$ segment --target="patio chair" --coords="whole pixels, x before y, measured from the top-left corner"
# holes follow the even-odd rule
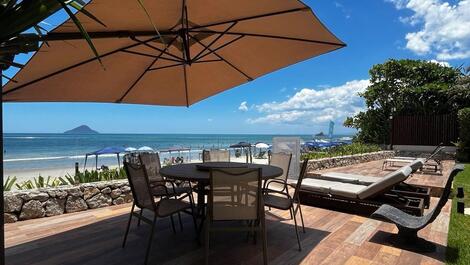
[[[230,162],[230,151],[228,150],[203,150],[203,156],[202,154],[203,162]]]
[[[131,189],[134,201],[131,210],[122,246],[124,249],[131,224],[132,216],[152,226],[148,241],[146,251],[144,264],[147,264],[155,229],[157,218],[168,217],[176,213],[184,212],[192,216],[196,232],[198,231],[197,227],[193,201],[189,196],[189,203],[181,199],[172,198],[169,192],[157,202],[155,201],[155,197],[152,191],[146,169],[143,165],[130,163],[125,161],[124,166]],[[153,213],[153,218],[152,220],[140,214],[134,212],[135,206],[139,207],[141,209],[145,209]],[[169,188],[164,185],[161,186],[166,190]]]
[[[160,174],[161,165],[159,155],[158,153],[153,153],[147,152],[145,153],[140,153],[138,156],[139,160],[138,160],[141,165],[144,165],[148,176],[150,185],[152,188],[152,194],[157,197],[168,197],[166,196],[174,197],[181,196],[186,197],[190,196],[193,201],[194,201],[191,184],[189,182],[185,183],[179,183],[172,180],[164,179]],[[183,230],[183,226],[180,213],[178,213],[178,217],[181,231]],[[176,232],[174,221],[172,216],[170,215],[173,232],[177,233]],[[144,208],[141,208],[140,215],[142,216]],[[140,226],[140,218],[137,225]]]
[[[393,191],[393,187],[402,182],[413,172],[409,166],[405,166],[391,173],[370,185],[366,185],[356,184],[312,178],[304,179],[301,186],[300,199],[306,204],[332,209],[338,209],[360,213],[365,213],[369,214],[385,203],[390,203],[397,207],[416,215],[422,215],[425,206],[423,198],[419,198],[403,195]]]
[[[264,190],[264,195],[263,195],[265,206],[272,208],[283,210],[289,210],[291,215],[294,220],[295,229],[299,250],[301,252],[301,244],[299,236],[297,223],[296,216],[299,211],[301,220],[302,229],[305,234],[305,228],[304,223],[299,196],[299,191],[304,177],[306,172],[308,163],[308,158],[302,164],[300,173],[299,177],[296,181],[292,183],[288,183],[284,180],[273,180],[269,183],[271,184],[276,182],[283,185],[291,187],[295,190],[293,196],[290,196],[288,188],[284,191],[280,191],[267,189]]]
[[[281,191],[285,191],[287,188],[287,183],[289,171],[290,166],[292,158],[292,154],[285,153],[281,152],[277,153],[273,153],[271,154],[271,158],[269,162],[269,165],[276,166],[282,169],[284,173],[280,176],[274,179],[265,181],[263,188],[264,186],[265,190],[269,184],[269,188],[275,190]],[[272,181],[275,180],[281,180],[281,182],[277,181]]]
[[[427,252],[433,252],[435,249],[435,245],[430,242],[418,237],[417,232],[422,229],[435,220],[447,202],[451,192],[453,179],[460,172],[464,169],[464,165],[462,164],[455,165],[450,174],[442,194],[437,204],[434,209],[425,215],[420,217],[412,216],[405,212],[390,205],[386,204],[382,206],[371,215],[372,217],[394,223],[399,229],[395,242],[406,249],[411,250]]]
[[[397,157],[386,159],[384,161],[382,167],[383,171],[385,169],[389,166],[393,166],[396,164],[405,164],[415,160],[421,160],[423,161],[423,165],[420,169],[432,167],[434,170],[434,172],[441,172],[442,175],[442,167],[441,160],[437,158],[436,157],[446,148],[441,144],[437,146],[429,156],[425,158],[403,157]]]
[[[265,225],[264,207],[262,198],[261,181],[261,169],[235,168],[227,168],[223,169],[210,169],[210,189],[208,199],[208,212],[205,221],[205,261],[208,265],[209,256],[210,238],[210,233],[218,231],[244,231],[251,232],[260,231],[263,243],[263,264],[267,264],[267,247]],[[239,222],[244,221],[247,223],[242,223],[238,226],[214,226],[215,223],[228,223],[224,221],[234,221]]]

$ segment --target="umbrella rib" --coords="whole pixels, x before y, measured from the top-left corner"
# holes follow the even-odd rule
[[[178,63],[180,64],[175,64],[164,66],[153,68],[148,69],[148,71],[151,71],[163,69],[177,66],[183,65],[183,63]]]
[[[223,35],[236,25],[239,22],[233,22],[232,25],[231,25],[220,34],[212,41],[209,43],[206,48],[205,48],[202,50],[196,55],[192,61],[197,61],[199,59],[203,57],[205,57],[204,56],[200,56],[207,50],[207,47],[209,47],[210,47],[222,37],[223,37]]]
[[[184,59],[171,53],[165,51],[167,50],[166,48],[162,50],[162,49],[156,47],[146,42],[142,42],[142,41],[134,37],[131,37],[131,39],[146,46],[150,48],[158,51],[164,54],[168,55],[177,59],[177,60],[184,61]]]
[[[67,71],[88,63],[91,62],[96,61],[99,57],[93,57],[91,58],[86,60],[67,67],[44,76],[14,88],[4,92],[2,92],[4,96],[5,95],[18,90],[25,87],[43,80],[56,75]],[[102,58],[103,58],[121,51],[125,49],[127,49],[141,45],[143,44],[141,43],[137,43],[135,44],[129,45],[126,47],[120,48],[102,55],[101,54],[99,58]],[[148,42],[156,39],[159,37],[154,37],[142,42]]]
[[[308,42],[313,43],[330,45],[343,47],[347,45],[343,43],[330,42],[326,41],[314,40],[299,38],[283,36],[270,35],[264,34],[249,33],[239,32],[241,33],[235,32],[227,32],[224,34],[229,35],[238,35],[254,37],[270,38],[279,39],[298,41]],[[190,31],[192,32],[205,33],[219,34],[223,33],[219,31],[205,30],[198,30],[194,31]]]
[[[296,12],[301,11],[312,10],[308,7],[301,7],[303,8],[298,8],[287,10],[269,13],[258,15],[240,18],[227,21],[211,23],[211,24],[202,25],[191,28],[192,29],[194,29],[203,28],[216,26],[230,23],[234,22],[238,22],[242,21],[249,20],[266,17],[280,15],[288,13]]]
[[[161,55],[163,55],[163,52],[161,52],[159,57],[155,58],[152,62],[145,70],[134,82],[121,97],[115,102],[117,103],[121,103],[122,101],[130,92],[135,86],[143,77],[156,62],[157,62]],[[165,48],[165,50],[176,40],[176,36]]]
[[[138,52],[127,50],[123,50],[122,52],[130,53],[132,54],[144,56],[153,58],[157,58],[158,56],[153,55],[144,53]],[[161,56],[158,58],[162,59],[175,62],[181,62],[181,61],[165,57]]]
[[[250,81],[254,80],[253,79],[234,65],[227,60],[221,56],[216,52],[213,52],[213,54],[214,54],[223,61],[237,71],[243,75]],[[200,40],[195,37],[188,34],[189,37],[192,38],[201,45],[205,47],[206,47]],[[212,49],[208,48],[208,50],[212,52]]]
[[[245,36],[241,35],[236,38],[216,48],[212,50],[209,49],[209,50],[210,51],[203,55],[196,59],[198,59],[198,60],[203,58],[211,54],[216,52],[216,51],[221,49],[235,42],[244,37]],[[208,46],[205,48],[207,49],[210,47]]]

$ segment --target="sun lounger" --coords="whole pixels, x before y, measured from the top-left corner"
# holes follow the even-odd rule
[[[385,159],[383,163],[382,169],[384,169],[388,166],[394,166],[397,164],[405,164],[411,162],[409,161],[422,160],[423,162],[423,166],[419,169],[432,167],[435,172],[441,171],[442,174],[442,169],[440,160],[435,158],[439,153],[445,149],[445,147],[439,145],[427,158],[423,158],[403,157],[396,157],[388,159]]]
[[[413,172],[412,167],[405,166],[368,185],[365,185],[357,183],[356,184],[345,182],[313,178],[304,179],[302,186],[300,199],[303,203],[328,208],[340,208],[346,210],[352,210],[360,212],[369,213],[375,210],[383,204],[387,203],[415,215],[422,215],[424,207],[424,199],[405,196],[393,191],[395,186],[405,180]]]

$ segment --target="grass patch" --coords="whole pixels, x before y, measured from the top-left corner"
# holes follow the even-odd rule
[[[446,264],[470,264],[470,216],[457,213],[457,201],[455,197],[457,187],[464,187],[465,199],[465,203],[466,207],[470,207],[470,164],[466,164],[465,170],[456,176],[453,187],[454,187],[452,198],[453,198],[449,228],[448,241],[448,248],[446,252]]]

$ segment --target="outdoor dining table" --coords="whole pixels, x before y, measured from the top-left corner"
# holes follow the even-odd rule
[[[160,171],[161,175],[167,178],[183,181],[197,182],[196,188],[197,196],[197,202],[198,212],[202,214],[203,219],[204,217],[205,193],[205,187],[209,185],[210,174],[209,169],[212,168],[228,168],[233,167],[262,168],[262,179],[265,180],[271,179],[283,175],[283,170],[277,166],[258,164],[230,162],[207,162],[205,163],[190,163],[180,164],[164,167]]]

